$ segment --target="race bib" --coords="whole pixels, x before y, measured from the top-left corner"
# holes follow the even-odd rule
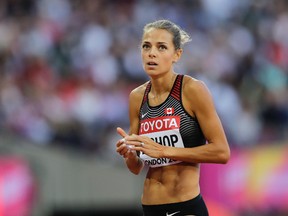
[[[140,121],[140,128],[139,135],[147,136],[156,142],[162,145],[172,147],[184,148],[183,140],[180,134],[180,116],[164,116],[162,117],[152,118]],[[151,167],[157,167],[170,165],[179,163],[182,161],[178,161],[166,158],[153,158],[141,152],[140,153],[140,157],[144,162],[147,165]]]

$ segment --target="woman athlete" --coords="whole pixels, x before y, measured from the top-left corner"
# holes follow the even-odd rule
[[[209,215],[199,187],[200,163],[227,163],[230,156],[230,151],[222,125],[215,108],[211,94],[203,82],[189,76],[179,74],[174,71],[173,66],[181,57],[183,50],[183,45],[190,40],[188,34],[175,24],[168,20],[159,20],[148,24],[144,27],[141,48],[143,67],[150,80],[131,91],[129,98],[130,130],[128,134],[119,126],[116,131],[123,137],[116,143],[116,150],[124,159],[129,170],[135,174],[139,174],[145,164],[149,167],[144,184],[142,199],[142,203],[144,216],[181,216],[188,215],[205,216]]]

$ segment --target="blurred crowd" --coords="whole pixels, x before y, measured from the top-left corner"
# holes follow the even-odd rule
[[[231,146],[243,147],[288,140],[288,2],[284,0],[273,1],[269,0],[256,1],[244,0],[234,1],[224,0],[90,0],[0,0],[0,131],[12,133],[36,143],[44,145],[59,145],[94,153],[100,151],[105,146],[110,145],[117,135],[115,129],[118,126],[129,128],[128,109],[128,98],[130,90],[148,80],[142,66],[139,46],[141,39],[143,26],[148,22],[164,18],[177,23],[191,35],[192,41],[184,47],[184,53],[181,60],[175,67],[176,72],[190,75],[205,82],[213,95],[216,107],[222,121]]]

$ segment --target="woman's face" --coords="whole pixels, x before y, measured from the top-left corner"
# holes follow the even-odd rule
[[[166,31],[168,30],[151,28],[147,31],[143,35],[141,51],[142,55],[142,61],[143,67],[146,72],[149,76],[158,76],[168,72],[173,72],[173,63],[177,62],[181,55],[182,51],[180,49],[176,51],[173,42],[173,36],[170,32]]]

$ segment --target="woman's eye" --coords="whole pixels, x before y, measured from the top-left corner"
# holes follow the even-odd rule
[[[159,45],[159,50],[166,50],[168,48],[166,46],[162,45],[160,47]]]
[[[143,44],[142,47],[144,49],[148,49],[150,47],[146,44]]]

